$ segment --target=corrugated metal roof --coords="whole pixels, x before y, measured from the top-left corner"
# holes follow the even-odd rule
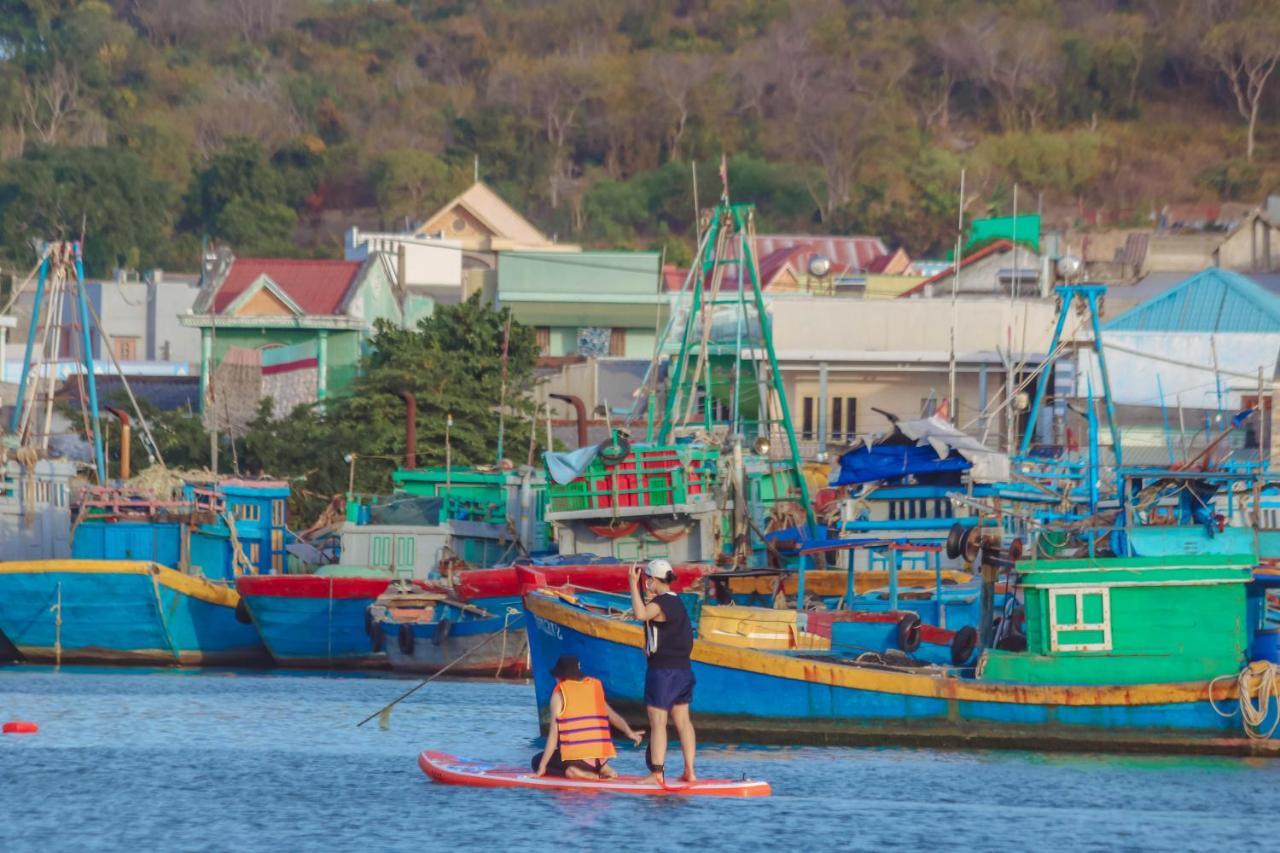
[[[1280,299],[1244,275],[1221,269],[1207,269],[1187,279],[1172,289],[1129,310],[1104,325],[1106,331],[1237,333],[1260,333],[1280,331]]]
[[[361,266],[360,262],[271,258],[236,258],[214,296],[214,312],[222,313],[261,276],[266,276],[282,290],[307,314],[328,316],[337,314],[345,296],[355,281]]]

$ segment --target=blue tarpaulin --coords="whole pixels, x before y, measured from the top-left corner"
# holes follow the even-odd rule
[[[929,443],[922,446],[910,444],[883,444],[868,448],[864,446],[850,451],[839,457],[839,472],[831,482],[831,486],[844,486],[884,480],[893,480],[913,475],[918,479],[944,474],[961,472],[970,469],[973,464],[953,450],[945,457],[939,457],[938,453]]]

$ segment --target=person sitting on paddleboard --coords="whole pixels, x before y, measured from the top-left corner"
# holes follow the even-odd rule
[[[670,588],[676,576],[670,562],[656,558],[643,569],[644,584],[651,597],[646,602],[640,592],[641,570],[638,565],[632,565],[629,578],[634,616],[645,623],[645,646],[647,665],[644,694],[651,734],[648,755],[649,776],[644,781],[664,785],[668,718],[676,726],[684,761],[684,772],[680,778],[684,782],[696,782],[694,764],[696,738],[689,712],[695,680],[691,669],[690,658],[693,646],[692,624],[683,603]]]
[[[577,656],[563,654],[550,672],[557,681],[550,703],[551,723],[545,749],[533,757],[533,768],[538,777],[548,774],[586,780],[613,779],[618,775],[608,762],[616,753],[612,740],[610,724],[616,727],[638,746],[644,733],[637,732],[606,703],[600,680],[583,675]]]

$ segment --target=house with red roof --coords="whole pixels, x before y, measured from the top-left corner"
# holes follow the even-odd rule
[[[285,415],[298,405],[319,402],[345,392],[355,378],[364,343],[378,319],[409,327],[432,311],[433,299],[398,286],[393,257],[375,252],[362,261],[235,257],[227,254],[208,257],[194,306],[180,321],[201,331],[201,394],[207,421],[221,430],[239,431],[253,416],[261,399],[272,398],[276,415]]]

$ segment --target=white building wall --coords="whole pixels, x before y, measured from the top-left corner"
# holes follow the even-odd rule
[[[462,286],[462,242],[455,240],[434,239],[403,234],[385,233],[366,233],[352,227],[345,235],[345,260],[365,262],[371,253],[381,252],[390,256],[392,268],[399,274],[402,252],[404,281],[400,283],[405,287],[456,288],[460,297]]]
[[[1264,393],[1270,389],[1280,351],[1280,334],[1132,332],[1103,332],[1103,339],[1113,398],[1117,404],[1157,407],[1162,403],[1159,388],[1163,389],[1163,403],[1172,409],[1179,405],[1191,409],[1218,409],[1220,393],[1222,409],[1235,410],[1242,405],[1241,396],[1258,394],[1260,368]],[[1080,350],[1080,377],[1076,392],[1079,397],[1086,393],[1085,376],[1091,376],[1095,397],[1102,394],[1101,374],[1092,350]]]

